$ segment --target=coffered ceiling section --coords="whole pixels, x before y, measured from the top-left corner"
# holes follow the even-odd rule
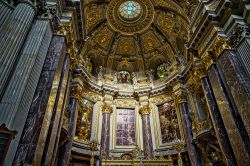
[[[132,72],[145,72],[146,70],[155,69],[163,63],[175,63],[177,53],[182,53],[185,57],[185,50],[184,45],[187,39],[188,18],[185,11],[183,9],[183,5],[170,0],[102,0],[88,0],[84,7],[84,14],[86,18],[86,24],[87,38],[85,46],[83,49],[82,54],[83,58],[89,58],[93,64],[93,67],[102,66],[106,71],[106,73],[114,71],[125,70]]]

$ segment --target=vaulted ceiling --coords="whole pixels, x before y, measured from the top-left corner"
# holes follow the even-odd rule
[[[170,0],[102,0],[88,0],[85,4],[84,9],[86,32],[87,38],[82,53],[83,58],[90,57],[94,70],[99,66],[104,67],[106,73],[110,73],[114,71],[126,70],[130,72],[136,72],[145,73],[146,70],[155,69],[162,63],[168,63],[170,67],[177,64],[177,54],[186,57],[185,44],[188,37],[188,24],[187,7],[180,1],[179,5],[177,2]],[[132,2],[134,6],[129,10],[128,2]]]

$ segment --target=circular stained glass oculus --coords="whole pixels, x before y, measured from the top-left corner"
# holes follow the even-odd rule
[[[139,3],[138,3],[134,1],[127,1],[123,3],[122,3],[119,8],[119,12],[122,17],[126,19],[134,19],[139,17],[142,12],[142,8]]]

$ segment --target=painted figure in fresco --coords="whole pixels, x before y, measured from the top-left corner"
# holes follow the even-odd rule
[[[77,135],[79,140],[86,141],[88,141],[90,138],[91,127],[92,121],[93,107],[94,103],[86,99],[84,99],[81,101],[81,105],[79,111],[77,122],[76,135]]]
[[[129,83],[130,79],[130,75],[129,72],[125,71],[121,71],[117,73],[119,74],[118,75],[117,78],[119,83]]]
[[[161,128],[162,142],[163,143],[170,143],[178,139],[180,139],[180,131],[179,129],[177,115],[174,106],[175,105],[171,102],[162,105],[158,107],[160,119]]]

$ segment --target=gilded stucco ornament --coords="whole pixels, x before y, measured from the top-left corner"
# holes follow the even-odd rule
[[[230,41],[230,40],[225,37],[219,36],[217,36],[214,43],[210,49],[210,51],[211,51],[217,56],[215,57],[219,57],[223,51],[223,50],[228,49],[232,49],[233,47]]]
[[[102,106],[102,112],[105,113],[112,113],[113,111],[113,109],[111,105],[105,102],[104,102]]]
[[[71,87],[70,97],[75,98],[78,100],[80,100],[82,97],[81,98],[82,94],[81,96],[82,88],[82,87],[78,85],[76,86]]]
[[[184,146],[184,143],[181,141],[179,140],[177,141],[173,144],[172,145],[176,150],[178,153],[178,166],[183,166],[183,163],[182,159],[181,152]]]
[[[207,51],[205,55],[204,56],[203,58],[202,56],[202,61],[204,64],[207,70],[211,67],[209,66],[212,66],[215,62],[215,57],[213,56],[215,56],[213,52],[211,51]]]
[[[130,1],[135,3],[138,4],[140,9],[138,14],[134,17],[129,18],[122,15],[121,14],[121,8],[124,4],[128,2],[127,0],[117,0],[115,1],[111,1],[108,6],[107,11],[107,20],[110,26],[116,31],[127,34],[132,34],[141,32],[145,30],[150,26],[153,21],[154,17],[154,7],[151,1],[149,0],[144,0]]]
[[[195,76],[199,78],[199,79],[203,79],[202,78],[207,76],[206,69],[205,71],[205,66],[199,57],[194,56],[193,61],[194,75]]]
[[[173,87],[175,102],[176,106],[178,104],[184,103],[182,102],[187,102],[187,92],[184,84],[180,83],[178,83]]]
[[[151,109],[150,109],[149,105],[144,105],[146,106],[142,106],[139,110],[139,113],[142,115],[149,115],[151,113]]]
[[[180,104],[184,102],[187,102],[187,93],[185,91],[179,90],[181,91],[175,92],[175,102],[176,104]]]

